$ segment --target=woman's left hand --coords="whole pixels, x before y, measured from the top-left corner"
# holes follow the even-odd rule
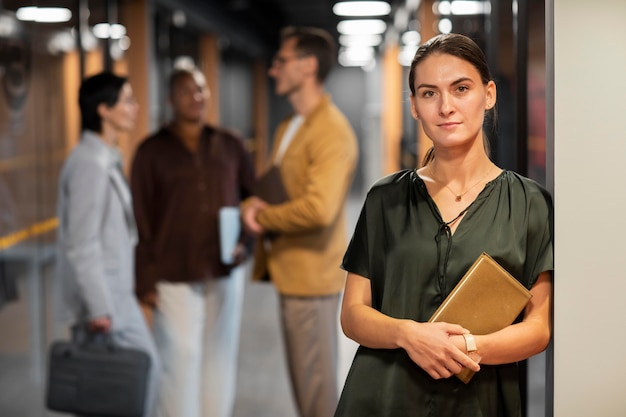
[[[477,372],[481,367],[465,353],[464,341],[461,345],[459,340],[464,340],[461,335],[469,331],[458,325],[440,322],[436,323],[420,323],[412,321],[406,321],[402,332],[405,336],[400,339],[398,343],[407,353],[413,361],[435,379],[447,378],[460,372],[465,367]]]

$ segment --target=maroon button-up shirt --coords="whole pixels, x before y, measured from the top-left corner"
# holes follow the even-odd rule
[[[140,297],[154,291],[158,281],[189,282],[226,276],[233,266],[223,264],[220,259],[218,220],[218,209],[225,206],[238,206],[240,201],[250,195],[255,179],[252,163],[241,139],[228,131],[218,128],[206,126],[202,134],[197,152],[192,153],[170,129],[164,128],[148,138],[139,146],[133,162],[131,174],[131,186],[139,236],[139,242],[136,249],[136,293]],[[240,241],[250,247],[252,239],[242,234]]]

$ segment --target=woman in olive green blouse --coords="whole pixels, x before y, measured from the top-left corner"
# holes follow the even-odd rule
[[[494,110],[496,89],[482,52],[473,41],[461,34],[438,35],[419,48],[413,60],[409,76],[411,109],[434,144],[421,169],[394,173],[377,182],[369,192],[343,263],[348,273],[341,316],[345,334],[360,344],[342,394],[335,416],[443,417],[520,416],[522,409],[517,362],[545,350],[551,335],[550,320],[553,260],[551,230],[552,203],[549,194],[534,181],[498,167],[490,160],[482,128],[485,114]],[[471,337],[466,329],[452,323],[426,323],[430,317],[482,251],[486,252],[532,292],[532,298],[517,322],[495,333]],[[467,385],[454,376],[463,366],[478,372]]]

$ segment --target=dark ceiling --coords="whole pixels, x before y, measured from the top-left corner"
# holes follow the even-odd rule
[[[218,28],[217,32],[234,39],[235,44],[239,40],[248,43],[250,47],[254,49],[258,47],[263,49],[276,47],[280,29],[289,25],[320,27],[328,31],[336,38],[338,37],[337,24],[341,19],[332,12],[333,5],[340,0],[205,0],[201,2],[194,0],[160,0],[159,2],[171,9],[178,8],[187,12],[191,20],[198,20],[196,25],[208,24]],[[395,6],[403,4],[405,0],[387,0],[392,6],[392,14]],[[391,21],[392,17],[388,16],[386,21]]]
[[[324,28],[336,36],[336,26],[340,19],[332,13],[332,8],[336,0],[237,0],[229,0],[224,3],[227,10],[253,26],[268,39],[276,36],[277,30],[286,25],[313,26]]]
[[[276,47],[280,29],[286,25],[313,26],[324,28],[334,36],[338,36],[336,26],[341,19],[333,14],[332,7],[338,0],[154,0],[157,8],[171,11],[180,10],[186,14],[188,23],[197,29],[217,32],[242,48],[247,49],[254,54]],[[74,26],[77,6],[80,3],[87,4],[91,13],[89,19],[91,25],[104,21],[106,17],[107,4],[116,4],[115,0],[0,0],[1,8],[14,11],[21,6],[35,5],[40,6],[57,6],[68,7],[74,11],[73,20],[65,25]],[[405,3],[405,0],[386,0],[392,4],[392,12],[398,6]],[[137,0],[117,0],[118,4]],[[386,20],[391,21],[390,15]]]

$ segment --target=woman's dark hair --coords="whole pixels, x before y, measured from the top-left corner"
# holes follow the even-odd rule
[[[113,107],[118,101],[122,87],[127,82],[127,78],[118,76],[109,72],[102,72],[84,80],[81,85],[79,91],[79,105],[81,113],[81,126],[82,130],[91,130],[95,132],[101,133],[102,129],[102,121],[98,111],[98,105],[103,104],[109,107]]]
[[[460,34],[451,33],[438,35],[432,38],[418,48],[411,63],[409,75],[408,79],[411,95],[415,97],[415,77],[416,67],[429,56],[435,54],[446,54],[454,56],[463,60],[469,63],[476,68],[481,78],[482,84],[487,85],[492,79],[491,74],[484,53],[474,41],[468,37]],[[430,148],[426,154],[422,164],[425,165],[434,159],[433,148]],[[495,105],[488,112],[493,121],[493,125],[495,128],[496,120]],[[486,135],[484,135],[484,144],[487,155],[490,153],[490,146]]]
[[[292,38],[296,40],[295,49],[300,56],[307,56],[312,55],[317,59],[318,65],[317,79],[320,83],[324,81],[335,64],[337,57],[336,45],[330,34],[323,29],[311,27],[296,27],[290,26],[282,30],[280,37],[282,43]]]

